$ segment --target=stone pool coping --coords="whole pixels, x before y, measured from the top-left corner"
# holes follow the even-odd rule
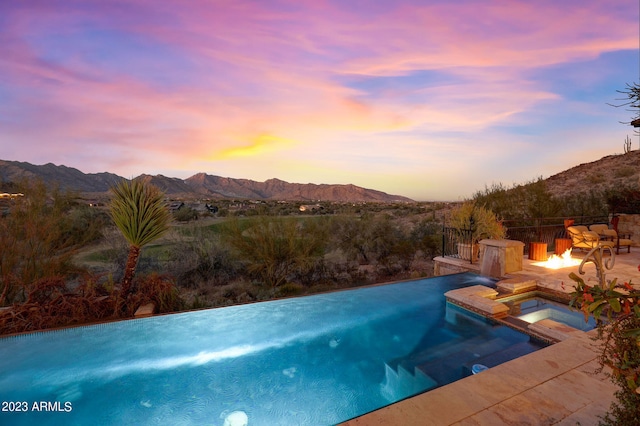
[[[615,387],[604,374],[596,374],[598,354],[592,339],[596,331],[574,333],[570,338],[538,351],[502,364],[478,374],[428,392],[407,399],[343,423],[342,426],[385,425],[535,425],[544,424],[573,425],[578,424],[587,425],[596,423],[599,416],[606,412],[614,398]]]

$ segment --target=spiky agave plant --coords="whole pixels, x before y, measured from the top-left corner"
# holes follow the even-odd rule
[[[164,203],[164,194],[156,187],[139,180],[123,180],[111,188],[113,195],[110,205],[110,216],[129,244],[129,251],[124,273],[121,290],[121,295],[126,296],[130,293],[133,279],[140,255],[142,247],[148,244],[161,236],[168,230],[170,219],[170,214]]]

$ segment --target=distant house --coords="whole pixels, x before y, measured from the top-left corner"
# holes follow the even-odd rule
[[[206,210],[210,213],[213,214],[217,213],[218,211],[219,210],[217,206],[213,206],[207,203],[205,206]]]
[[[4,198],[13,199],[20,197],[24,197],[24,194],[20,193],[0,193],[0,198]]]
[[[184,202],[179,202],[172,202],[168,207],[171,212],[174,212],[179,210],[183,207],[185,206]]]
[[[324,209],[323,208],[321,205],[317,204],[313,205],[302,205],[299,207],[299,211],[304,212],[314,212],[320,210]]]

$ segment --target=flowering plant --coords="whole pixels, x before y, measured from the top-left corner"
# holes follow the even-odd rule
[[[640,417],[640,290],[636,289],[630,282],[618,283],[616,279],[603,284],[590,286],[574,272],[568,276],[575,282],[569,305],[584,312],[585,320],[592,316],[596,319],[598,326],[598,338],[603,342],[599,360],[602,367],[607,366],[611,368],[612,372],[611,377],[614,383],[618,385],[616,396],[618,403],[613,403],[610,411],[604,419],[607,424],[635,424]],[[607,321],[601,319],[606,315]]]

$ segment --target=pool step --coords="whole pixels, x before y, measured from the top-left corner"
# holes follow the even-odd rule
[[[539,348],[528,341],[512,344],[502,338],[498,338],[482,342],[462,342],[456,346],[444,356],[434,360],[427,352],[421,362],[419,355],[413,358],[415,368],[435,379],[440,383],[446,383],[471,374],[471,365],[479,363],[491,367],[532,352]]]
[[[496,347],[503,347],[506,343],[502,338],[498,337],[490,339],[483,335],[468,338],[461,337],[455,340],[452,340],[436,346],[425,347],[410,354],[404,357],[403,362],[404,365],[410,364],[415,365],[426,364],[444,358],[449,358],[457,356],[464,356],[477,357],[494,351]]]
[[[463,365],[466,375],[470,375],[473,364],[481,364],[491,368],[508,361],[531,353],[541,348],[541,345],[529,341],[528,341],[515,344],[507,348],[497,352],[495,352],[468,362]]]
[[[399,365],[397,371],[385,363],[385,379],[381,386],[380,392],[382,396],[390,402],[395,402],[416,394],[421,393],[438,386],[437,382],[426,374],[414,368],[414,373],[412,374],[403,367]]]

